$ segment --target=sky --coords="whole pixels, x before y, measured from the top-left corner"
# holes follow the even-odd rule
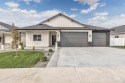
[[[125,25],[125,0],[0,0],[0,22],[4,22],[10,24],[15,23],[16,26],[22,27],[36,24],[41,22],[46,19],[55,15],[59,13],[62,13],[84,24],[86,24],[103,27],[107,28],[111,28],[116,26]]]

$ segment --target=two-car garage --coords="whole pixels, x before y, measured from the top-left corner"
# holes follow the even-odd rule
[[[83,32],[62,32],[61,35],[61,46],[64,47],[87,47],[88,45],[88,33],[86,32],[87,33]]]
[[[91,37],[87,35],[89,34],[86,32],[61,32],[61,47],[86,47],[90,46],[97,47],[104,47],[108,46],[108,41],[107,43],[108,39],[109,36],[107,36],[107,32],[92,32],[92,42],[88,42],[88,37]],[[92,44],[89,44],[90,43]]]

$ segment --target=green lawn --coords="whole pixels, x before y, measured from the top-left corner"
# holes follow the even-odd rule
[[[119,48],[125,49],[125,46],[114,46],[112,47]]]
[[[40,52],[36,51],[19,51],[18,50],[17,55],[16,57],[16,52],[8,52],[0,53],[0,68],[28,68],[33,67],[39,60],[40,62],[40,58],[41,60],[44,56],[44,54]]]

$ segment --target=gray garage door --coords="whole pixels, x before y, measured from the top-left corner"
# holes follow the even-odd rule
[[[104,32],[93,32],[93,46],[96,47],[103,47],[107,46],[106,39],[106,33]]]
[[[62,32],[61,35],[61,47],[84,47],[88,46],[88,33],[78,32]]]

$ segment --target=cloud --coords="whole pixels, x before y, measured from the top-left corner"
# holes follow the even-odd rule
[[[42,1],[43,0],[33,0],[33,1],[38,3]]]
[[[104,13],[97,13],[94,15],[95,17],[88,19],[88,24],[95,25],[95,26],[99,26],[103,27],[110,28],[122,25],[125,25],[125,14],[122,14],[114,16],[108,16],[108,13],[106,12],[102,12]]]
[[[28,6],[32,0],[24,0],[24,1]]]
[[[92,5],[91,4],[90,8],[86,9],[87,10],[83,10],[80,12],[86,14],[92,12],[90,11],[96,10],[99,4],[100,3],[96,3]]]
[[[75,0],[73,1],[77,1],[83,4],[86,4],[90,5],[94,4],[98,2],[98,0]]]
[[[96,10],[99,5],[99,4],[98,0],[75,0],[73,1],[77,1],[83,4],[86,4],[90,6],[88,9],[85,9],[81,10],[81,13],[86,14],[91,12],[95,10]]]
[[[43,0],[24,0],[24,2],[28,5],[30,5],[31,2],[39,3]]]
[[[103,3],[99,4],[99,7],[103,7],[106,6],[106,3]]]
[[[78,11],[82,9],[75,8],[71,8],[72,11]]]
[[[4,4],[9,3],[14,4],[13,6],[7,5],[8,7],[9,8],[5,9],[0,8],[0,19],[1,17],[0,21],[11,24],[14,23],[18,26],[22,27],[25,26],[36,24],[42,21],[43,20],[44,20],[61,12],[63,11],[56,9],[54,9],[45,11],[39,12],[35,10],[32,10],[22,9],[19,7],[19,3],[18,5],[15,5],[16,4],[18,3],[11,2],[7,2]]]
[[[68,16],[72,17],[70,18],[74,18],[78,16],[76,14],[72,14]]]
[[[88,18],[89,22],[87,23],[91,24],[95,24],[101,21],[103,21],[107,19],[108,18],[107,15],[108,17],[108,12],[104,12],[100,13],[95,13],[93,18],[89,19]]]
[[[19,4],[12,2],[7,2],[4,4],[13,9],[15,8],[18,8],[19,6]]]
[[[125,14],[120,14],[120,15],[109,17],[110,18],[104,21],[104,22],[99,24],[100,26],[104,26],[105,27],[110,28],[122,25],[125,25]]]

